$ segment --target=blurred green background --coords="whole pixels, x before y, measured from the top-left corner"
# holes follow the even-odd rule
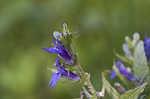
[[[135,32],[140,32],[144,38],[145,33],[150,32],[150,0],[1,0],[0,3],[0,70],[0,99],[71,99],[79,97],[79,93],[80,89],[77,84],[68,83],[66,80],[60,80],[55,87],[56,88],[51,89],[48,85],[51,75],[50,69],[55,60],[55,55],[48,54],[40,48],[44,46],[49,46],[50,40],[50,35],[56,30],[60,31],[61,25],[64,21],[68,22],[74,32],[78,32],[77,36],[74,40],[74,48],[78,54],[79,60],[87,72],[91,73],[92,78],[91,79],[97,90],[100,90],[101,86],[101,72],[105,69],[110,69],[113,62],[116,57],[114,55],[114,51],[122,53],[121,45],[124,41],[124,35],[131,35]]]

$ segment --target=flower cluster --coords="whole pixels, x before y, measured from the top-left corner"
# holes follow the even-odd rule
[[[141,86],[145,83],[148,82],[149,66],[148,68],[150,57],[150,37],[146,36],[145,37],[144,41],[140,40],[140,36],[139,33],[135,33],[133,34],[133,38],[132,40],[129,36],[125,37],[126,44],[125,42],[122,47],[125,54],[125,56],[120,56],[122,55],[117,54],[118,58],[118,61],[116,62],[114,62],[113,69],[111,71],[110,79],[113,80],[117,75],[121,80],[126,79],[130,81],[128,82],[131,82],[134,88]],[[118,92],[123,94],[125,93],[125,89],[120,83],[118,84],[117,82],[117,88],[118,86],[118,85],[122,87],[123,90],[118,90]],[[148,96],[144,94],[143,96],[142,94],[140,99],[145,99],[146,96]],[[129,65],[128,67],[123,64],[124,63]],[[129,83],[124,81],[126,81],[126,80],[122,81],[125,83]],[[122,76],[123,78],[123,79],[121,78]],[[142,98],[143,97],[145,98]]]
[[[149,76],[150,72],[149,68],[150,62],[150,37],[146,36],[145,37],[144,41],[140,40],[140,36],[139,33],[135,33],[134,32],[132,40],[130,37],[126,36],[125,38],[125,42],[122,46],[123,51],[125,55],[121,55],[117,53],[116,54],[117,58],[118,56],[118,61],[115,61],[112,69],[102,73],[102,78],[103,86],[101,91],[100,92],[95,90],[92,83],[91,84],[90,74],[84,71],[77,59],[76,53],[72,50],[71,45],[72,33],[68,31],[67,24],[63,23],[63,31],[62,33],[58,32],[54,32],[53,35],[52,39],[53,45],[51,48],[45,47],[41,48],[44,50],[48,52],[49,53],[53,53],[57,55],[55,63],[56,71],[53,72],[50,80],[49,85],[52,89],[60,79],[60,78],[71,79],[69,80],[79,81],[82,88],[80,99],[85,99],[85,97],[89,99],[98,99],[104,97],[105,89],[113,98],[114,99],[140,99],[147,99],[150,89],[150,87],[146,88],[148,90],[144,90],[146,86],[150,86],[150,77]],[[105,78],[108,73],[109,73],[110,79],[115,81],[114,85],[115,87],[114,89],[106,78]],[[119,80],[115,78],[117,77],[122,81],[117,81]]]
[[[120,74],[127,78],[128,80],[133,81],[135,80],[135,77],[131,74],[130,69],[126,68],[122,62],[120,58],[117,63],[116,61],[115,64],[115,65],[118,70]],[[111,74],[112,72],[111,77],[111,79],[114,79],[116,76],[116,71],[114,70],[112,70]]]
[[[57,56],[56,60],[55,65],[57,69],[55,73],[54,71],[52,74],[51,81],[49,83],[49,87],[50,85],[52,89],[53,88],[60,78],[64,78],[74,80],[80,80],[79,76],[70,70],[68,70],[71,66],[72,68],[71,64],[73,64],[73,60],[74,61],[70,52],[67,50],[70,50],[66,48],[62,41],[63,39],[67,41],[67,39],[66,38],[70,36],[68,35],[72,35],[70,33],[66,33],[66,24],[63,24],[65,32],[63,33],[58,32],[54,32],[53,35],[52,39],[53,43],[54,46],[50,48],[45,47],[41,48],[49,53],[55,53]],[[65,66],[67,65],[69,64],[69,66]]]

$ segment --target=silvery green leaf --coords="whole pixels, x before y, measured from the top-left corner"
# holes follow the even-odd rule
[[[146,58],[144,50],[144,46],[143,41],[139,41],[139,42],[135,48],[133,62],[133,67],[134,75],[140,78],[140,79],[146,76],[149,72],[149,68],[147,64],[148,64]]]
[[[138,99],[139,95],[143,92],[147,84],[148,83],[144,83],[144,84],[136,88],[130,90],[126,92],[126,93],[121,95],[120,99]]]
[[[104,73],[102,73],[102,76],[103,86],[106,90],[108,94],[113,98],[111,99],[121,99],[119,98],[120,96],[120,95],[115,88],[114,89],[111,85],[106,79],[104,75]]]

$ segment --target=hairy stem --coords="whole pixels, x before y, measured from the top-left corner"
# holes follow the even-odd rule
[[[83,70],[83,69],[79,63],[76,65],[76,66],[78,70],[82,81],[80,82],[83,82],[82,88],[85,90],[85,87],[88,87],[88,92],[89,92],[93,95],[91,96],[96,96],[96,91],[93,86],[90,80],[90,74],[89,74]]]

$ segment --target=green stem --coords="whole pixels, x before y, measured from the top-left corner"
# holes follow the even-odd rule
[[[83,81],[82,87],[85,91],[85,87],[88,87],[88,93],[89,91],[92,95],[92,97],[97,97],[96,96],[96,91],[93,86],[90,80],[90,76],[87,72],[86,73],[78,62],[76,66],[79,72],[81,80],[82,83]],[[96,99],[97,98],[95,98],[95,99]]]

